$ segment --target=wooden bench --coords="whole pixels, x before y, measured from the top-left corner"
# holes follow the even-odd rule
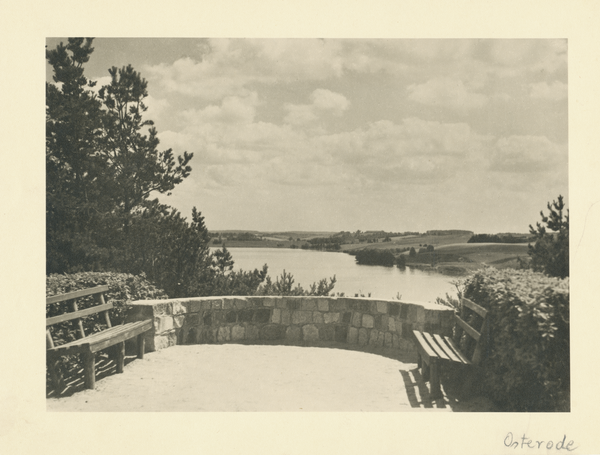
[[[125,341],[137,337],[137,357],[142,359],[144,354],[144,333],[152,328],[153,324],[151,320],[137,321],[112,327],[108,312],[113,308],[113,303],[105,303],[104,294],[110,288],[106,285],[54,296],[46,298],[46,305],[68,301],[72,306],[72,312],[68,312],[58,316],[48,317],[46,320],[47,364],[55,390],[59,393],[64,389],[64,382],[58,366],[61,356],[74,355],[79,354],[83,363],[86,388],[93,389],[95,385],[95,353],[113,346],[117,373],[123,373],[125,352]],[[51,333],[50,326],[74,320],[79,339],[59,345],[55,345]],[[86,336],[81,319],[98,313],[103,313],[106,329]],[[77,299],[92,295],[96,301],[97,305],[83,310],[78,310]]]
[[[454,314],[455,325],[453,337],[444,336],[413,330],[414,339],[418,352],[418,362],[424,381],[429,380],[431,397],[435,399],[443,396],[440,386],[440,365],[449,364],[463,365],[467,367],[478,364],[481,360],[483,352],[485,339],[482,335],[485,329],[488,311],[470,300],[462,298],[460,315]],[[480,327],[476,330],[473,325]]]

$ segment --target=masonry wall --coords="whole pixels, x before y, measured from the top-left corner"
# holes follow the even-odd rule
[[[347,344],[349,348],[397,349],[404,354],[417,356],[412,340],[412,330],[417,329],[450,336],[453,322],[451,309],[438,305],[368,299],[339,297],[254,297],[213,297],[144,301],[136,301],[128,315],[128,320],[153,319],[155,329],[147,334],[146,342],[147,350],[152,351],[180,344],[229,343],[262,344],[267,343],[306,346],[321,346]]]

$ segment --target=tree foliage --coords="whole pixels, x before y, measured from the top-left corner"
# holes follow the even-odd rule
[[[562,195],[558,195],[558,200],[547,204],[549,212],[548,216],[544,215],[543,211],[540,212],[542,223],[537,222],[535,228],[529,225],[530,233],[535,237],[535,245],[529,244],[529,254],[531,258],[531,267],[536,271],[540,271],[550,276],[564,278],[569,276],[569,213],[568,208],[565,214],[565,205]]]
[[[314,283],[308,291],[298,287],[287,290],[291,275],[285,275],[274,283],[266,282],[267,267],[249,272],[233,271],[233,259],[225,247],[211,255],[208,245],[210,239],[203,217],[194,207],[190,222],[175,209],[150,198],[154,194],[166,194],[190,175],[192,153],[176,157],[171,149],[160,151],[157,131],[152,121],[143,117],[146,111],[147,81],[129,65],[120,69],[109,68],[110,83],[95,92],[95,83],[84,76],[84,64],[88,62],[93,51],[92,39],[70,38],[67,43],[46,52],[46,57],[54,72],[54,83],[46,83],[47,273],[68,273],[86,271],[104,271],[142,274],[172,297],[216,295],[253,295],[259,292],[288,292],[324,295],[332,289],[335,281]]]
[[[110,184],[106,185],[115,204],[127,215],[146,200],[152,192],[168,193],[177,185],[190,175],[191,169],[189,163],[194,155],[186,152],[175,160],[172,148],[159,153],[157,133],[152,120],[144,120],[142,114],[148,109],[143,100],[148,96],[146,80],[129,65],[120,69],[113,67],[109,69],[111,80],[110,84],[101,88],[99,92],[100,99],[104,102],[105,112],[103,116],[103,133],[98,153],[105,165],[104,176]]]

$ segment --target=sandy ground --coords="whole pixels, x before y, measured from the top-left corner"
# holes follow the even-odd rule
[[[444,399],[432,401],[415,365],[378,355],[341,349],[282,346],[251,346],[230,344],[178,346],[147,354],[143,360],[136,359],[128,363],[123,374],[111,374],[96,381],[96,390],[83,390],[66,397],[47,399],[47,411],[171,411],[289,411],[294,412],[311,411],[490,411],[490,404],[477,399],[467,403],[456,401],[446,393]]]

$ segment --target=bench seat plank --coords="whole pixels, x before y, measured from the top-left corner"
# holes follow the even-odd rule
[[[455,354],[460,360],[460,362],[466,365],[469,365],[473,363],[470,360],[466,358],[451,338],[446,336],[444,338],[448,347],[453,350]]]
[[[440,359],[450,361],[450,358],[438,344],[436,340],[432,337],[432,335],[426,332],[422,332],[423,337],[424,337]]]
[[[417,342],[417,347],[419,348],[419,352],[427,359],[428,363],[430,358],[438,358],[438,356],[425,339],[422,333],[416,330],[413,330],[413,333]]]
[[[146,320],[119,325],[100,332],[95,333],[83,338],[49,349],[48,354],[60,356],[74,354],[82,352],[97,352],[101,350],[132,338],[152,328],[152,320]]]
[[[458,363],[463,363],[461,359],[457,356],[450,346],[448,346],[447,341],[438,334],[433,334],[433,338],[434,338],[441,349],[443,349],[447,356],[448,356],[450,361]]]

